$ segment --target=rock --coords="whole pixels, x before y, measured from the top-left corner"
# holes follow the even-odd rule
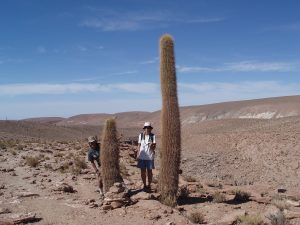
[[[11,216],[12,219],[15,225],[16,224],[36,222],[40,220],[41,220],[41,218],[37,218],[35,213],[28,213],[26,214],[16,214]]]
[[[36,197],[40,196],[40,195],[36,193],[27,192],[24,192],[20,193],[16,196],[19,198],[32,197]]]
[[[112,208],[112,206],[110,205],[103,205],[102,208],[102,210],[111,210]]]
[[[123,180],[125,185],[133,185],[134,183],[132,181],[125,179]]]
[[[69,193],[73,193],[77,191],[75,190],[74,190],[72,186],[68,184],[64,183],[60,184],[56,189],[53,190],[56,191],[61,191]]]
[[[168,222],[164,225],[177,225],[173,222]]]
[[[140,192],[135,195],[131,196],[131,199],[134,200],[150,200],[151,198],[151,194],[143,192]]]
[[[114,186],[119,188],[123,187],[122,183],[118,182],[117,182],[113,184],[115,185]]]
[[[15,223],[11,220],[6,220],[0,219],[0,224],[3,225],[14,225]]]
[[[285,193],[287,190],[288,189],[282,188],[278,188],[277,191],[279,193]]]
[[[217,221],[217,224],[233,224],[233,222],[235,222],[237,217],[242,216],[243,216],[247,213],[246,212],[245,210],[236,210],[225,214],[223,218],[221,220]]]
[[[32,180],[31,182],[30,180],[30,184],[36,184],[36,180]]]
[[[165,214],[173,214],[173,209],[171,207],[170,209],[166,209],[162,212]]]
[[[161,219],[161,215],[160,215],[157,213],[153,214],[149,214],[145,215],[145,218],[149,218],[151,220],[157,220]]]
[[[296,212],[288,211],[285,213],[286,218],[290,220],[293,219],[300,218],[300,212]]]
[[[96,179],[95,175],[87,174],[82,177],[82,178],[86,180],[92,180]]]
[[[115,201],[111,202],[111,206],[113,210],[114,209],[122,207],[125,203],[120,201]]]
[[[8,208],[0,208],[0,214],[12,213],[11,212]],[[0,222],[0,224],[1,224],[1,223]]]
[[[17,175],[14,171],[9,174],[12,176],[17,176]]]
[[[286,200],[286,203],[294,207],[300,207],[300,203],[297,201],[290,200]]]
[[[93,202],[89,204],[89,208],[97,208],[98,206],[98,204],[94,202]]]
[[[112,186],[109,190],[110,193],[116,193],[117,194],[122,192],[126,189],[125,188],[121,186],[121,187]]]

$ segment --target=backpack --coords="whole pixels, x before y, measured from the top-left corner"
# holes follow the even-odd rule
[[[148,142],[149,141],[153,142],[154,136],[154,134],[152,133],[150,133],[149,136]],[[145,136],[143,132],[139,135],[141,135],[141,142],[145,137]]]

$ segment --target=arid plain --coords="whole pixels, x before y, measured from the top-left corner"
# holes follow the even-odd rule
[[[195,106],[181,107],[180,112],[182,133],[181,137],[182,147],[180,185],[178,207],[172,208],[162,205],[158,200],[160,195],[156,191],[156,183],[159,173],[160,111],[152,112],[128,112],[113,114],[96,114],[78,115],[68,118],[34,118],[17,121],[0,121],[0,224],[17,224],[28,223],[49,225],[54,224],[189,224],[197,223],[216,224],[300,224],[300,162],[300,96],[283,97]],[[123,203],[118,204],[100,198],[96,190],[95,175],[86,158],[88,146],[85,139],[92,134],[100,137],[105,119],[115,116],[120,137],[120,165],[127,196]],[[151,193],[142,192],[139,171],[136,167],[136,161],[131,157],[136,139],[145,121],[152,121],[158,140],[158,147],[156,157],[155,181]],[[109,194],[111,198],[125,191],[115,187]]]

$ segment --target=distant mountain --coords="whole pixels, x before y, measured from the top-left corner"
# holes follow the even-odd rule
[[[44,123],[48,123],[52,124],[57,123],[63,120],[65,120],[65,118],[61,117],[40,117],[38,118],[29,118],[22,120],[24,121],[35,122]]]
[[[206,105],[181,107],[180,112],[182,124],[190,124],[199,123],[205,121],[224,119],[271,119],[288,117],[293,116],[300,116],[300,95],[295,96],[290,96],[269,98],[250,100],[219,103]],[[69,118],[56,118],[51,117],[43,118],[32,118],[27,120],[39,122],[55,123],[57,125],[62,125],[66,126],[71,125],[103,125],[106,119],[113,117],[117,118],[119,128],[120,127],[142,127],[145,121],[151,121],[157,128],[160,123],[160,111],[156,111],[154,112],[127,112],[112,114],[106,114],[102,113],[96,114],[85,114],[73,116]]]

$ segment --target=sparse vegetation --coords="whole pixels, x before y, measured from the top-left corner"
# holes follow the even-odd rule
[[[10,152],[12,155],[17,155],[17,152],[15,150],[11,149]]]
[[[203,214],[200,212],[192,212],[188,217],[191,221],[192,222],[196,224],[203,224],[205,223],[205,219]]]
[[[274,199],[276,200],[272,200],[272,204],[276,206],[280,211],[284,211],[284,209],[289,209],[290,207],[290,205],[285,201],[287,200],[282,200]]]
[[[267,217],[269,219],[271,223],[271,225],[290,225],[290,223],[286,218],[283,212],[281,211],[276,212],[275,214],[271,214],[271,215]]]
[[[1,140],[0,143],[0,149],[6,149],[6,143],[5,142]]]
[[[234,224],[235,225],[265,225],[265,224],[261,218],[261,216],[259,215],[246,215],[238,217]]]
[[[212,198],[213,196],[213,202],[216,203],[221,203],[225,201],[226,201],[226,197],[225,194],[222,193],[218,191],[217,191],[213,194]]]
[[[183,177],[185,181],[190,182],[197,182],[197,179],[195,177],[189,176],[185,176]]]
[[[87,165],[84,159],[80,157],[75,157],[74,160],[75,167],[81,169],[86,169],[87,167]]]
[[[59,152],[58,152],[54,154],[54,157],[63,157],[65,155],[63,153]]]
[[[64,162],[62,166],[60,166],[59,170],[61,173],[65,173],[69,170],[70,164],[69,162]]]
[[[223,185],[219,182],[210,182],[206,184],[208,185],[206,186],[218,188],[221,189],[223,188]]]
[[[238,189],[234,191],[235,197],[234,196],[234,201],[242,203],[245,202],[249,201],[251,195],[249,194],[251,193],[249,193]]]
[[[46,164],[45,163],[44,168],[48,170],[53,170],[53,168],[51,164]]]
[[[187,186],[185,185],[178,188],[178,197],[184,197],[182,198],[187,197],[189,196],[189,191]]]
[[[38,157],[27,156],[25,159],[26,160],[26,164],[30,166],[31,167],[37,167],[39,165],[39,161]]]
[[[19,145],[21,144],[17,145],[17,150],[23,150],[24,149],[24,145]]]

